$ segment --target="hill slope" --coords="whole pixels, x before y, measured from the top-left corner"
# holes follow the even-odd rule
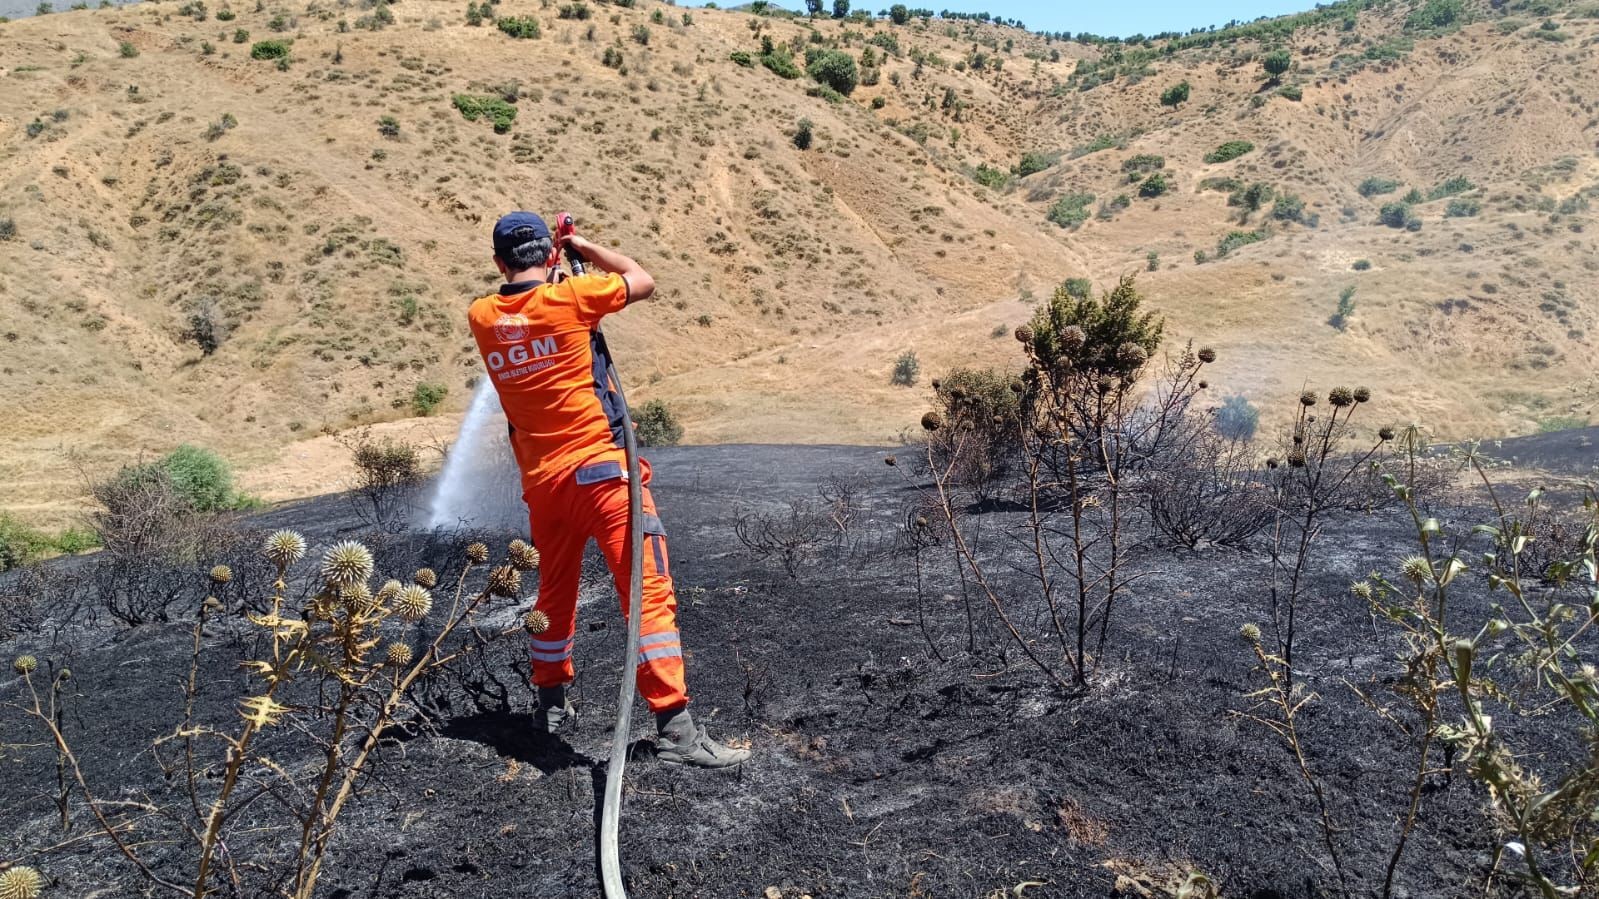
[[[497,283],[486,249],[488,224],[507,208],[572,209],[588,233],[632,253],[658,273],[664,295],[609,326],[636,399],[667,399],[697,441],[886,442],[916,419],[926,396],[888,383],[895,357],[914,349],[926,376],[956,364],[1019,364],[1008,330],[1065,277],[1105,282],[1132,271],[1178,335],[1219,348],[1218,387],[1278,404],[1307,381],[1365,380],[1395,418],[1421,417],[1449,436],[1516,433],[1588,418],[1594,409],[1595,256],[1587,205],[1596,188],[1593,11],[1554,3],[1537,19],[1510,3],[1450,32],[1418,32],[1405,1],[1304,15],[1293,29],[1246,28],[1142,46],[1069,43],[975,22],[806,21],[729,11],[587,5],[588,18],[561,18],[555,5],[507,0],[493,14],[538,19],[541,36],[521,41],[433,0],[370,7],[263,2],[231,8],[165,3],[61,13],[0,25],[0,220],[15,229],[0,245],[0,387],[14,411],[0,446],[0,504],[39,518],[62,514],[76,488],[68,450],[92,468],[189,441],[213,445],[247,467],[272,463],[287,444],[324,431],[410,415],[418,384],[447,387],[446,410],[463,404],[479,365],[461,316],[466,301]],[[837,103],[729,54],[760,51],[761,34],[782,45],[872,49],[881,79]],[[504,134],[461,115],[454,97],[515,98],[516,120]],[[1248,214],[1227,199],[1256,181],[1299,199]],[[1266,83],[1258,56],[1276,46],[1292,50],[1286,92]],[[1379,209],[1415,187],[1414,231],[1379,224]],[[289,40],[287,63],[250,58],[258,40]],[[1230,162],[1204,161],[1221,144],[1242,139],[1255,148]],[[1003,174],[1029,151],[1051,164],[1022,178]],[[1341,330],[1328,323],[1348,286],[1355,306]],[[1071,223],[1074,194],[1087,220],[1067,229],[1045,219],[1054,207]],[[1163,108],[1160,92],[1186,80],[1189,102]],[[792,140],[801,117],[815,122],[809,150]],[[1392,193],[1362,195],[1366,178],[1396,181]],[[1145,187],[1159,155],[1165,193]]]

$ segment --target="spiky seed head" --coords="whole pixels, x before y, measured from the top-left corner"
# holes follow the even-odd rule
[[[1417,583],[1432,579],[1433,573],[1431,566],[1426,558],[1419,556],[1412,556],[1403,560],[1400,565],[1401,572],[1407,578]]]
[[[0,874],[0,899],[37,899],[41,892],[44,882],[42,875],[34,868],[27,866],[15,866]]]
[[[465,553],[468,560],[475,564],[481,564],[487,561],[489,557],[489,551],[487,546],[480,542],[476,542],[469,545],[466,549]]]
[[[514,540],[508,548],[508,558],[511,565],[519,571],[525,572],[535,570],[540,564],[540,553],[533,547],[521,540]]]
[[[1148,360],[1148,353],[1139,345],[1129,341],[1119,346],[1117,352],[1117,360],[1129,368],[1136,368],[1143,365]]]
[[[305,554],[307,545],[304,537],[291,530],[280,530],[268,536],[265,546],[265,554],[269,560],[280,568],[287,568],[300,560]]]
[[[931,432],[939,430],[943,423],[942,418],[937,412],[928,412],[921,418],[921,424],[924,430]]]
[[[531,609],[525,615],[523,621],[524,628],[530,634],[536,635],[546,632],[549,628],[551,623],[546,613],[536,609]]]
[[[1297,447],[1290,451],[1287,457],[1288,464],[1293,468],[1303,468],[1306,464],[1307,458],[1305,452],[1301,449]]]
[[[1240,627],[1239,633],[1242,638],[1251,643],[1257,643],[1261,637],[1261,631],[1257,624],[1250,623],[1246,623]]]
[[[521,572],[511,565],[502,565],[495,568],[491,571],[487,585],[488,592],[492,595],[507,598],[515,598],[520,589],[521,579]]]
[[[63,681],[72,679],[73,674],[70,668],[62,668],[59,674],[59,678]]]
[[[1599,668],[1592,664],[1584,664],[1579,667],[1578,673],[1580,678],[1591,684],[1599,684]]]
[[[404,586],[398,579],[390,579],[383,584],[375,596],[375,601],[379,604],[389,604],[393,602],[403,590]]]
[[[1329,393],[1328,402],[1336,408],[1343,408],[1352,405],[1355,401],[1353,393],[1349,388],[1343,386],[1339,386],[1332,389]]]
[[[413,576],[414,583],[425,588],[432,589],[437,583],[437,574],[433,569],[425,567],[417,570]]]
[[[918,528],[926,528],[929,524],[928,519],[924,516],[917,516],[913,524]]]
[[[217,565],[212,568],[208,574],[210,581],[214,584],[221,585],[226,584],[231,581],[233,575],[230,567],[226,565]]]
[[[385,656],[387,664],[393,667],[403,667],[410,664],[413,658],[413,651],[411,646],[401,642],[392,642],[386,647]]]
[[[358,583],[340,588],[340,597],[350,614],[361,615],[369,614],[377,608],[378,602],[375,596],[366,584]]]
[[[1314,392],[1307,390],[1300,395],[1299,402],[1306,407],[1310,407],[1315,405],[1317,401],[1317,397]]]
[[[941,379],[937,378],[933,378],[931,382],[931,387],[936,391],[940,390],[942,384]]]
[[[13,667],[16,672],[24,675],[29,674],[36,670],[38,666],[38,661],[36,657],[32,655],[25,654],[16,658],[13,663]]]
[[[426,617],[431,610],[433,601],[430,591],[419,585],[411,585],[403,588],[393,601],[393,608],[396,614],[406,621],[416,621]]]
[[[897,466],[897,458],[893,455],[889,455],[884,458],[885,464],[891,467]]]
[[[1296,433],[1292,436],[1292,441],[1295,446],[1302,445],[1305,441],[1304,435]]]
[[[365,582],[371,577],[374,566],[373,556],[368,548],[356,541],[342,541],[329,549],[324,556],[321,573],[328,584],[343,587]]]
[[[1025,393],[1025,386],[1021,380],[1013,380],[1010,384],[1010,389],[1013,393],[1020,394]]]
[[[1380,427],[1378,434],[1381,441],[1389,441],[1393,440],[1395,436],[1395,430],[1391,427]]]
[[[1212,363],[1216,360],[1217,355],[1214,349],[1209,347],[1203,347],[1198,350],[1197,355],[1199,361],[1206,364]]]
[[[1016,328],[1014,334],[1016,340],[1021,343],[1026,344],[1032,344],[1034,337],[1034,332],[1030,325],[1021,325]]]
[[[1083,328],[1077,325],[1071,325],[1061,330],[1059,337],[1059,344],[1067,353],[1074,353],[1082,349],[1086,345],[1087,335]]]
[[[1372,591],[1371,584],[1366,581],[1358,581],[1351,585],[1351,593],[1358,598],[1369,601],[1372,597]]]
[[[1353,389],[1352,394],[1354,400],[1358,403],[1365,403],[1371,400],[1371,392],[1369,388],[1364,386],[1358,386]]]
[[[1197,384],[1198,388],[1202,390],[1208,389],[1209,385],[1207,380],[1200,380]]]
[[[1268,469],[1273,470],[1277,469],[1281,463],[1276,457],[1269,457],[1266,461],[1266,465]]]

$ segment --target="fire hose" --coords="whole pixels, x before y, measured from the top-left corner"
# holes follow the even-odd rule
[[[623,427],[629,501],[630,584],[628,601],[626,653],[622,673],[618,711],[606,773],[599,834],[599,863],[604,899],[628,899],[620,871],[618,832],[626,758],[630,743],[630,726],[636,691],[635,678],[629,668],[639,651],[643,577],[643,523],[642,488],[637,441],[621,380],[603,335],[596,325],[596,351],[602,354],[609,386],[617,395]],[[563,212],[556,216],[556,253],[561,252],[563,239],[575,233],[575,224],[571,214]],[[579,251],[568,246],[565,250],[573,276],[585,274],[586,261]]]

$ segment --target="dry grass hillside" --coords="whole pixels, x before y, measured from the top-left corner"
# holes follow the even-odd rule
[[[76,461],[94,470],[188,441],[217,448],[241,467],[283,472],[277,495],[295,492],[291,444],[355,425],[411,417],[418,385],[448,388],[440,412],[461,409],[480,366],[461,317],[468,298],[494,288],[486,231],[510,207],[575,211],[583,228],[655,269],[664,294],[609,326],[636,399],[663,398],[681,415],[691,441],[888,442],[917,418],[926,394],[889,384],[895,357],[913,349],[926,377],[955,365],[1019,364],[1010,334],[1034,301],[1071,276],[1103,284],[1132,271],[1175,334],[1219,349],[1216,390],[1280,406],[1305,383],[1368,382],[1393,419],[1421,418],[1446,436],[1512,434],[1592,420],[1599,290],[1590,198],[1599,193],[1599,98],[1593,90],[1599,7],[1558,3],[1466,4],[1471,21],[1428,32],[1411,19],[1416,3],[1388,0],[1304,17],[1294,30],[1233,32],[1171,48],[1092,46],[971,22],[812,21],[735,11],[503,0],[492,16],[537,19],[540,36],[520,40],[442,0],[361,6],[328,0],[167,1],[58,13],[0,24],[0,385],[9,413],[0,447],[0,508],[48,522],[74,508]],[[879,81],[830,100],[806,77],[786,81],[759,63],[762,35],[779,45],[832,46],[881,59]],[[504,134],[457,111],[457,94],[512,100],[517,117]],[[1294,60],[1280,87],[1267,84],[1260,55],[1281,46]],[[1393,228],[1379,222],[1380,208],[1416,188],[1423,195]],[[1254,149],[1229,162],[1204,161],[1221,144],[1242,139]],[[265,40],[290,41],[286,62],[251,57]],[[1044,154],[1042,171],[1010,176],[1024,153]],[[1184,80],[1189,101],[1168,109],[1159,95]],[[1348,287],[1355,307],[1338,328],[1329,322]],[[1396,181],[1392,193],[1362,195],[1366,178]],[[795,146],[799,119],[815,123],[811,147]]]

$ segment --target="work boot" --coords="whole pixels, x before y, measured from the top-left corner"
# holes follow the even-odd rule
[[[560,729],[566,720],[574,715],[574,710],[567,696],[567,690],[565,685],[553,687],[537,687],[538,707],[534,714],[534,728],[538,733],[554,734]]]
[[[705,730],[695,723],[686,708],[657,713],[658,737],[655,756],[663,762],[707,769],[720,769],[739,765],[750,757],[750,750],[730,748],[712,739]]]

